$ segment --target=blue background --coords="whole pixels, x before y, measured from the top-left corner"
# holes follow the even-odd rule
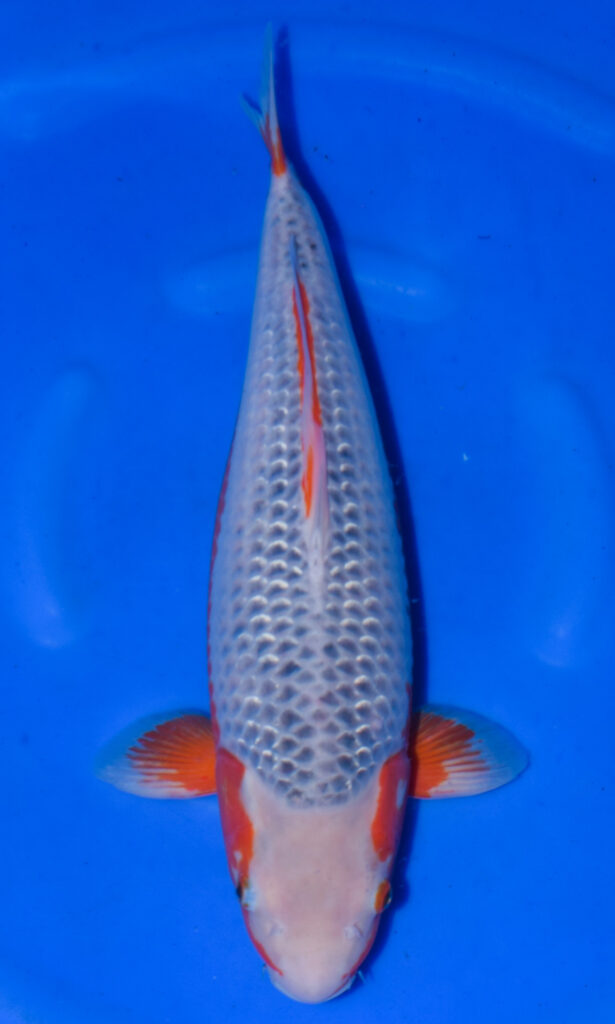
[[[611,1022],[615,1011],[613,967],[614,450],[613,354],[614,24],[608,3],[453,3],[229,3],[5,3],[1,7],[0,166],[2,372],[0,376],[0,618],[2,787],[0,1021],[50,1024],[186,1024],[201,1020],[329,1022]],[[409,818],[396,879],[396,899],[361,982],[348,995],[321,1008],[292,1005],[270,986],[244,930],[226,867],[215,801],[148,802],[116,792],[95,779],[90,766],[100,745],[139,714],[205,704],[205,617],[209,553],[217,497],[241,389],[268,171],[265,151],[237,103],[240,91],[258,92],[263,29],[268,18],[288,26],[289,45],[280,56],[282,118],[290,151],[323,207],[378,405],[400,497],[412,578],[418,687],[423,697],[473,707],[510,727],[531,752],[532,768],[514,785],[480,798],[421,805]]]

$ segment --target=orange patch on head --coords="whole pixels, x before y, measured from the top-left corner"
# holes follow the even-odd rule
[[[383,880],[377,888],[374,904],[374,911],[379,914],[382,913],[391,902],[391,883],[387,880]]]
[[[383,861],[394,855],[400,835],[407,793],[410,764],[407,751],[403,749],[387,759],[381,769],[379,779],[379,789],[377,806],[371,829],[372,842],[378,858]]]
[[[472,748],[475,732],[461,723],[428,712],[421,715],[421,726],[415,737],[413,749],[413,792],[428,795],[433,792],[449,778],[446,761],[455,758],[457,770],[463,763],[470,769],[475,769],[485,762],[479,751]]]
[[[248,885],[250,863],[253,855],[254,837],[254,828],[244,806],[241,794],[241,786],[246,768],[240,760],[223,747],[217,750],[216,775],[221,819],[226,850],[231,876],[236,887]]]
[[[161,782],[181,788],[188,793],[201,794],[212,793],[216,789],[214,750],[214,739],[211,727],[203,715],[186,715],[163,722],[141,736],[135,745],[128,749],[126,756],[142,777],[144,782]]]

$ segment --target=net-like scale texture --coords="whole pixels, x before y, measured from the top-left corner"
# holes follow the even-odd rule
[[[292,174],[273,179],[266,211],[248,365],[234,442],[212,576],[210,623],[211,681],[222,745],[258,771],[264,781],[297,806],[339,803],[353,795],[402,743],[408,715],[411,656],[405,576],[390,481],[370,397],[320,222],[306,195]],[[303,467],[297,337],[292,302],[291,242],[294,235],[300,277],[308,298],[326,451],[329,524],[323,555],[312,543],[301,487]]]

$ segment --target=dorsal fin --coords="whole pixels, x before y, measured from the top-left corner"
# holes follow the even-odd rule
[[[329,523],[326,452],[321,408],[319,399],[313,334],[310,319],[310,305],[306,289],[301,279],[297,256],[296,242],[293,235],[290,244],[290,258],[293,275],[293,291],[292,298],[298,350],[298,368],[300,383],[301,427],[301,441],[303,457],[302,488],[305,514],[311,529],[310,534],[322,558],[326,546]]]

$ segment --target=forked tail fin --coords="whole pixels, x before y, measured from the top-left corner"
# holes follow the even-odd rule
[[[270,153],[272,166],[272,173],[279,176],[285,173],[287,169],[287,159],[283,148],[278,121],[275,95],[274,50],[273,34],[271,24],[266,28],[264,47],[260,102],[260,107],[246,97],[242,97],[244,108],[251,119],[256,125],[260,132]]]

